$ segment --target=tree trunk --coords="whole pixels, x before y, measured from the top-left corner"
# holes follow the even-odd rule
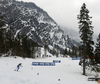
[[[85,68],[86,64],[85,66],[85,55],[86,57],[85,52],[86,54],[85,49],[85,42],[83,42],[83,57],[84,55],[83,60],[83,75],[86,75]]]
[[[85,58],[84,56],[83,63],[83,75],[86,75],[85,68]]]

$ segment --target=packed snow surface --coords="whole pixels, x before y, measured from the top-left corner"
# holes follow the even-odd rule
[[[82,69],[79,65],[79,60],[72,60],[71,58],[67,58],[59,57],[58,58],[54,57],[43,58],[33,59],[25,58],[25,59],[18,57],[17,58],[11,57],[1,57],[0,60],[0,84],[98,84],[98,82],[94,81],[88,81],[88,77],[91,76],[93,76],[92,72],[88,72],[88,76],[83,76],[82,73]],[[34,66],[33,67],[32,62],[53,62],[53,60],[61,60],[61,63],[56,63],[56,65],[54,66]],[[14,71],[14,68],[15,70],[18,63],[22,63],[22,66],[24,67],[20,67],[19,71]]]

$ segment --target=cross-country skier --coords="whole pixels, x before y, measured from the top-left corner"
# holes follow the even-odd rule
[[[20,63],[16,66],[18,67],[13,71],[18,71],[21,66],[22,68],[22,63]]]

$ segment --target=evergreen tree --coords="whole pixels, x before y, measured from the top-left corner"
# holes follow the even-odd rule
[[[0,19],[0,30],[4,25],[5,27],[5,22],[3,16],[1,14]]]
[[[12,28],[8,28],[10,29],[7,29],[6,36],[5,40],[6,38],[6,46],[5,44],[6,48],[6,51],[10,53],[7,53],[11,55],[12,53],[13,44],[13,40],[14,36],[13,38],[13,32]]]
[[[27,57],[29,58],[33,58],[32,53],[32,49],[33,51],[32,47],[32,43],[30,39],[28,39],[27,42]]]
[[[93,59],[93,47],[92,47],[94,43],[92,40],[93,30],[93,26],[91,26],[92,22],[92,21],[89,20],[93,17],[90,17],[89,15],[89,11],[86,7],[86,5],[84,2],[81,8],[80,13],[77,18],[78,18],[79,22],[79,32],[81,35],[80,34],[81,41],[83,48],[82,52],[83,50],[83,75],[87,74],[85,72],[85,60],[88,55],[92,61]]]
[[[100,64],[100,35],[99,33],[97,40],[97,42],[95,48],[95,62]]]
[[[79,56],[83,57],[83,46],[79,46]]]
[[[72,49],[72,56],[74,56],[74,57],[78,55],[76,55],[77,49],[77,47],[73,46]]]
[[[71,51],[69,47],[68,55],[71,56]]]
[[[28,45],[27,47],[28,41],[27,40],[27,36],[24,36],[22,39],[22,47],[21,45],[22,49],[22,56],[23,58],[27,57],[27,53]]]
[[[35,48],[37,47],[38,49],[38,43],[33,41],[31,43],[31,51],[32,49],[31,53],[32,51],[31,55],[32,53],[31,57],[34,58],[35,58],[35,54],[37,50]]]
[[[68,49],[65,49],[64,53],[65,54],[63,55],[67,57],[67,53],[68,55],[67,50]]]
[[[47,54],[47,47],[48,47],[45,43],[44,48],[44,55],[46,58]]]
[[[0,16],[0,53],[4,53],[4,32],[5,30],[1,27],[5,26],[5,21],[3,20],[3,16]]]
[[[13,42],[12,55],[19,56],[20,56],[20,42],[18,38],[15,38]]]

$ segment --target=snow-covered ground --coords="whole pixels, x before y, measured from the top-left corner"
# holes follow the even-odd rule
[[[1,57],[0,60],[0,84],[98,84],[98,82],[94,81],[88,81],[88,77],[91,76],[93,76],[92,72],[87,72],[88,76],[83,76],[82,73],[82,68],[78,65],[79,61],[80,60],[72,60],[71,58],[67,58],[57,57],[59,58],[54,57],[42,58],[37,59],[33,59],[25,58],[25,59],[18,57],[16,59],[13,57]],[[33,67],[32,62],[52,62],[54,60],[61,60],[61,63],[56,63],[56,65],[54,66],[34,66]],[[22,66],[18,72],[13,70],[16,68],[16,67],[18,63],[22,63]]]

